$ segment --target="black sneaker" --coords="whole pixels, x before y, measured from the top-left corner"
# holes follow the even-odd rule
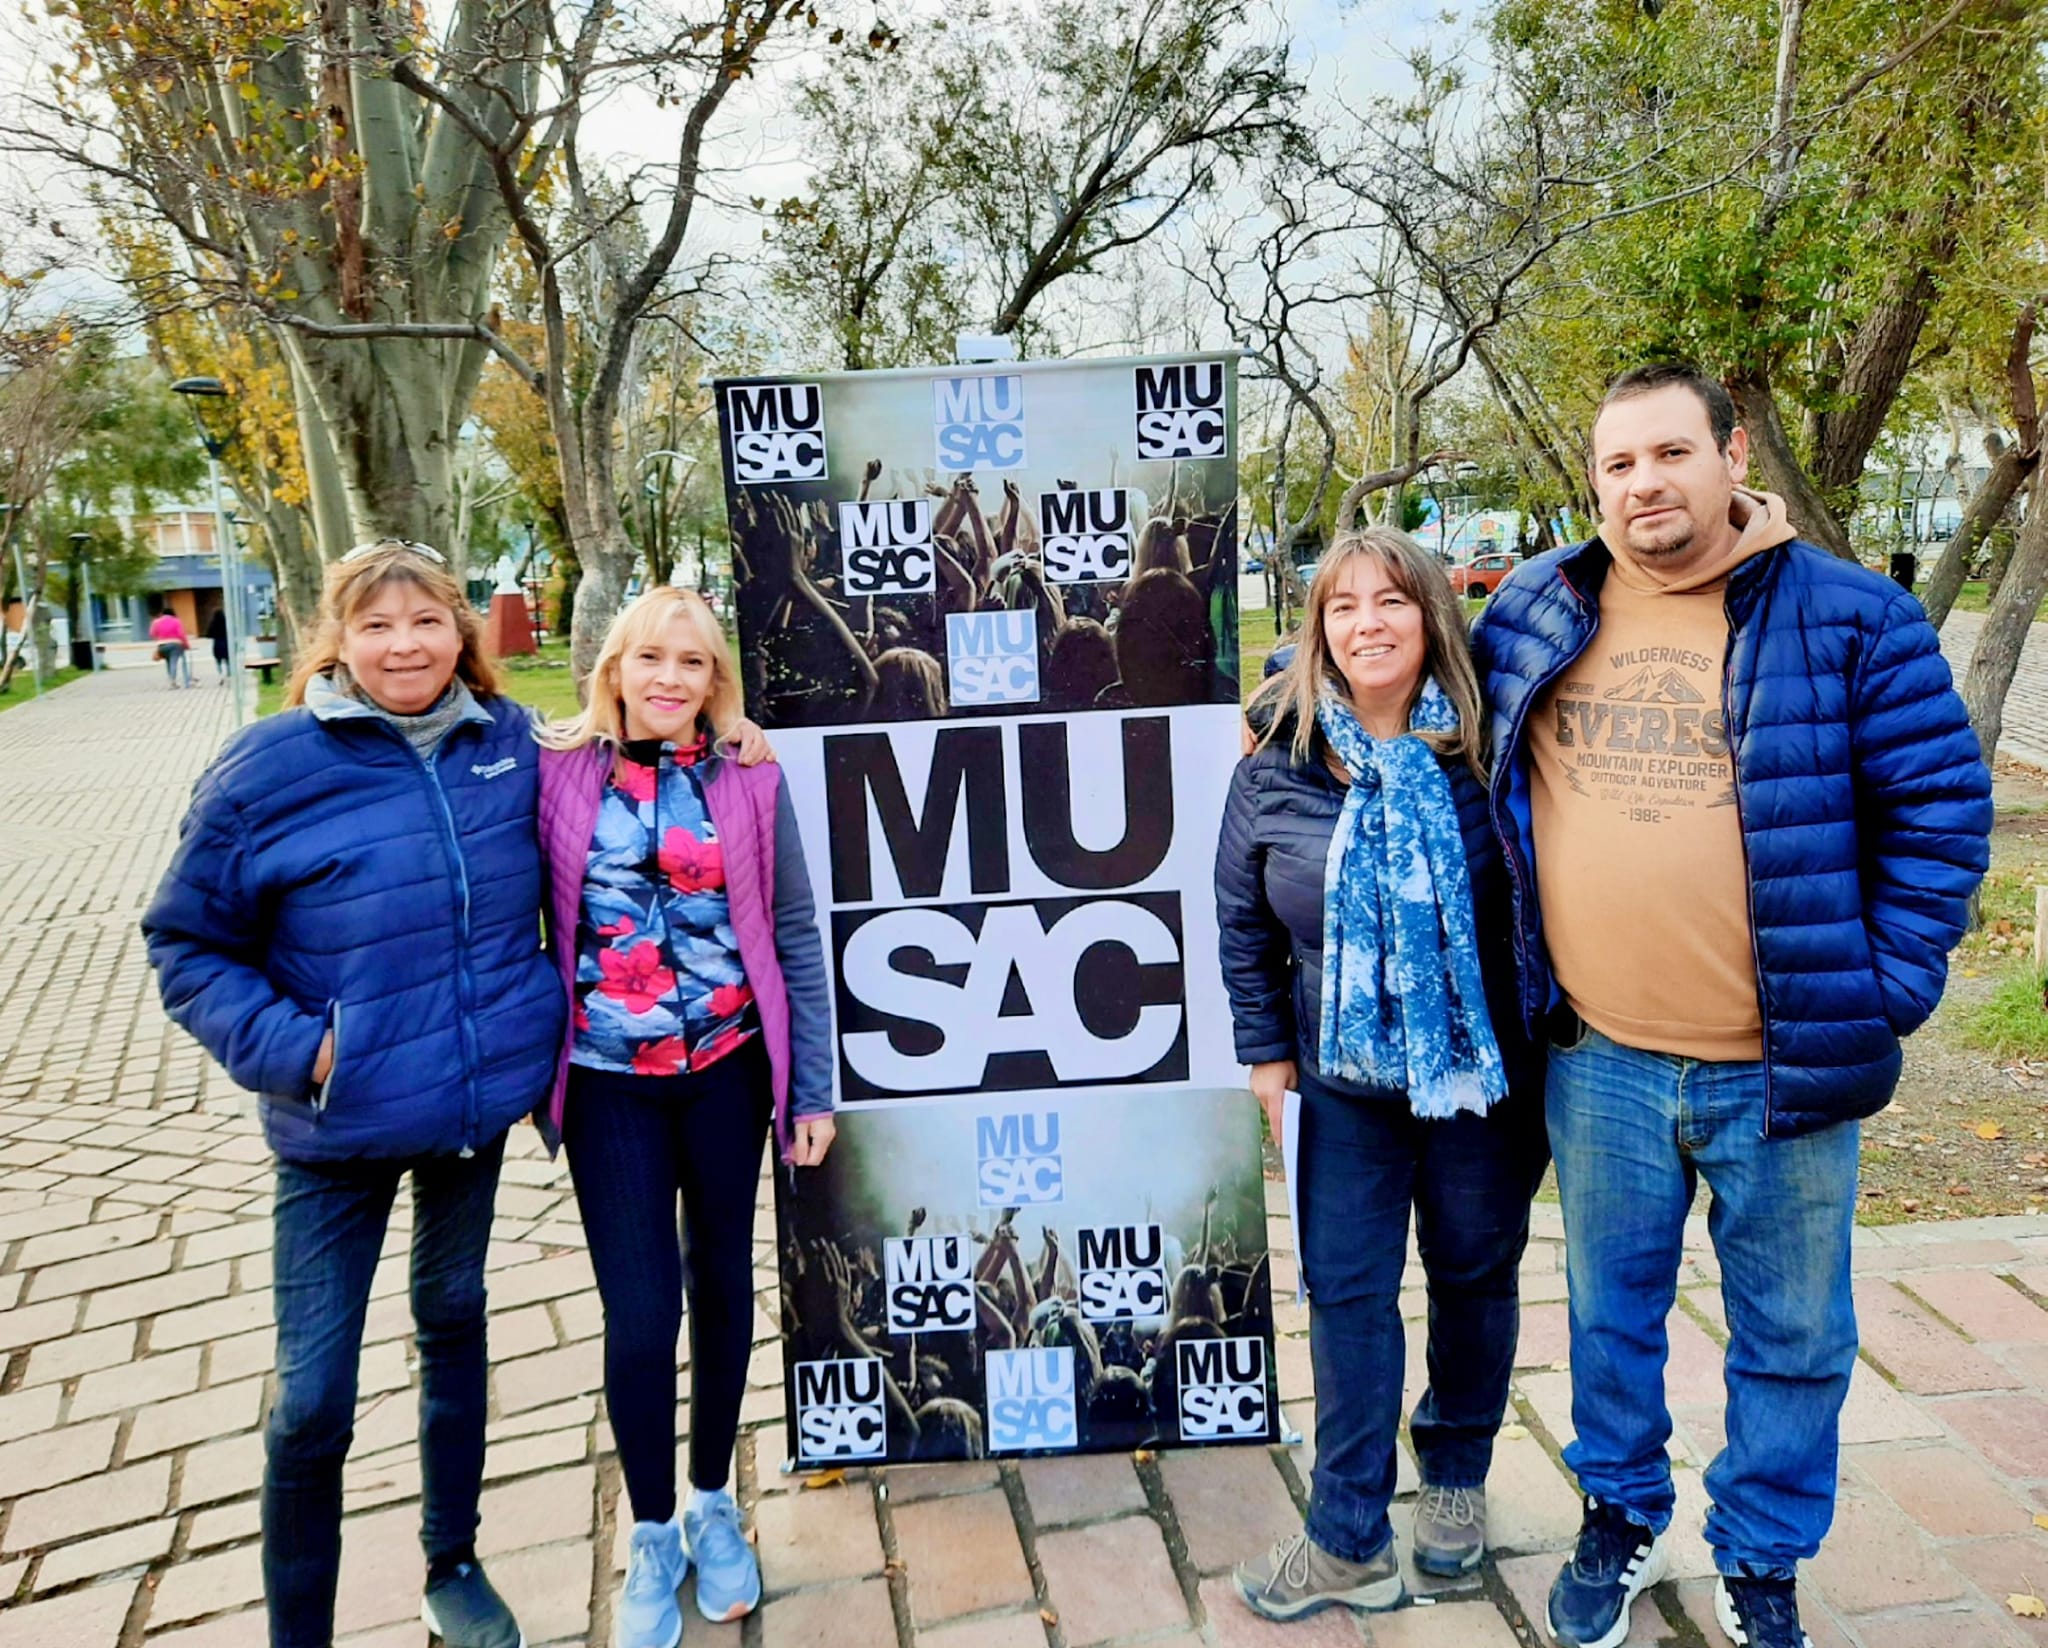
[[[1667,1561],[1663,1539],[1615,1507],[1586,1496],[1582,1525],[1573,1557],[1559,1573],[1548,1598],[1547,1623],[1551,1637],[1566,1648],[1617,1648],[1629,1634],[1629,1610],[1636,1597],[1663,1577]]]
[[[1716,1621],[1735,1648],[1813,1648],[1799,1620],[1794,1580],[1731,1578],[1723,1576],[1717,1582],[1715,1597]]]
[[[430,1571],[420,1615],[428,1630],[449,1648],[525,1648],[525,1638],[508,1606],[494,1589],[480,1565],[472,1560],[460,1560],[444,1564],[437,1563]]]

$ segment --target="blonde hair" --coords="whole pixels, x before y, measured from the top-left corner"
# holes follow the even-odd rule
[[[302,705],[306,688],[315,676],[328,674],[340,661],[345,628],[391,583],[402,582],[416,586],[426,597],[450,609],[462,646],[453,672],[479,697],[501,696],[505,688],[487,647],[483,625],[449,567],[399,540],[383,540],[371,551],[328,565],[311,639],[303,649],[285,690],[285,707]]]
[[[1257,739],[1257,748],[1272,742],[1286,722],[1296,762],[1310,761],[1317,732],[1317,705],[1326,689],[1349,701],[1350,689],[1329,647],[1322,615],[1341,577],[1353,559],[1369,557],[1379,562],[1398,589],[1416,603],[1423,614],[1424,671],[1406,710],[1411,716],[1423,682],[1433,677],[1456,711],[1457,727],[1446,731],[1415,730],[1415,734],[1440,755],[1463,759],[1483,782],[1486,777],[1484,761],[1485,726],[1480,691],[1469,648],[1465,617],[1442,565],[1407,534],[1390,527],[1378,526],[1338,536],[1318,565],[1307,592],[1300,641],[1290,662],[1255,694],[1251,705],[1266,705],[1272,715]]]
[[[576,716],[549,721],[538,733],[542,745],[567,751],[600,742],[616,747],[626,741],[621,695],[621,662],[625,655],[656,638],[675,617],[685,617],[713,665],[712,683],[701,714],[709,722],[714,740],[724,740],[744,714],[743,695],[734,659],[716,616],[700,593],[671,586],[658,586],[645,591],[616,615],[603,638],[587,684],[585,708]]]

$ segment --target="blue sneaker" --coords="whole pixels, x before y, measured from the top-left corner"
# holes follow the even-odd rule
[[[679,1524],[671,1522],[635,1522],[630,1537],[627,1573],[617,1604],[614,1629],[615,1648],[678,1648],[684,1624],[676,1595],[689,1567]]]
[[[1566,1648],[1618,1648],[1629,1633],[1629,1611],[1636,1597],[1664,1576],[1667,1559],[1663,1538],[1627,1516],[1618,1506],[1608,1505],[1589,1495],[1586,1499],[1582,1525],[1573,1557],[1559,1573],[1548,1598],[1547,1623],[1551,1637]]]
[[[704,1618],[714,1624],[736,1620],[751,1612],[761,1600],[761,1578],[755,1554],[741,1529],[738,1506],[726,1490],[696,1495],[684,1512],[682,1532],[686,1555],[697,1564],[697,1605]]]
[[[1735,1578],[1723,1576],[1717,1582],[1715,1597],[1716,1618],[1728,1640],[1738,1648],[1812,1648],[1811,1640],[1801,1627],[1794,1580]]]

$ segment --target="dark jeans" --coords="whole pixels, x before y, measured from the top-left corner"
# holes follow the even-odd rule
[[[429,1560],[468,1548],[477,1533],[487,1400],[485,1257],[504,1144],[502,1136],[472,1156],[277,1165],[274,1219],[274,1304],[277,1329],[277,1396],[268,1418],[262,1512],[264,1582],[273,1648],[326,1648],[331,1641],[340,1552],[344,1462],[352,1439],[361,1344],[370,1291],[399,1181],[411,1172],[414,1210],[410,1291],[421,1374],[419,1441],[423,1480],[422,1543]]]
[[[677,1348],[685,1287],[689,1294],[691,1390],[690,1477],[697,1488],[726,1486],[751,1350],[753,1313],[752,1236],[756,1192],[772,1100],[767,1057],[758,1036],[702,1071],[670,1077],[643,1077],[571,1068],[563,1137],[606,1320],[605,1383],[608,1410],[635,1520],[661,1522],[675,1515]],[[678,1195],[688,1252],[687,1282],[678,1227]]]
[[[1487,1115],[1419,1121],[1401,1100],[1341,1096],[1303,1070],[1299,1193],[1301,1261],[1310,1299],[1311,1352],[1316,1391],[1316,1450],[1306,1531],[1319,1547],[1354,1563],[1374,1558],[1392,1536],[1386,1510],[1393,1495],[1405,1359],[1399,1296],[1412,1205],[1428,1292],[1427,1387],[1410,1419],[1410,1433],[1425,1482],[1451,1487],[1483,1485],[1506,1402],[1518,1332],[1518,1267],[1528,1234],[1529,1204],[1547,1160],[1541,1110],[1529,1097],[1505,1099]]]

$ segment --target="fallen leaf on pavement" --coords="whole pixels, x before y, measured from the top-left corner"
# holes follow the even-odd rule
[[[2038,1596],[2030,1594],[2016,1593],[2007,1595],[2006,1604],[2012,1615],[2022,1618],[2048,1619],[2048,1603]]]
[[[846,1473],[844,1468],[823,1471],[803,1476],[800,1480],[803,1489],[815,1489],[838,1485],[846,1480]]]
[[[2035,1527],[2048,1531],[2048,1513],[2037,1513],[2033,1519]]]
[[[2004,1137],[2004,1129],[1998,1121],[1987,1120],[1975,1124],[1971,1130],[1975,1136],[1988,1142],[2000,1140]]]
[[[1524,1425],[1517,1423],[1509,1423],[1501,1426],[1497,1434],[1503,1440],[1520,1440],[1528,1437],[1530,1433]]]

